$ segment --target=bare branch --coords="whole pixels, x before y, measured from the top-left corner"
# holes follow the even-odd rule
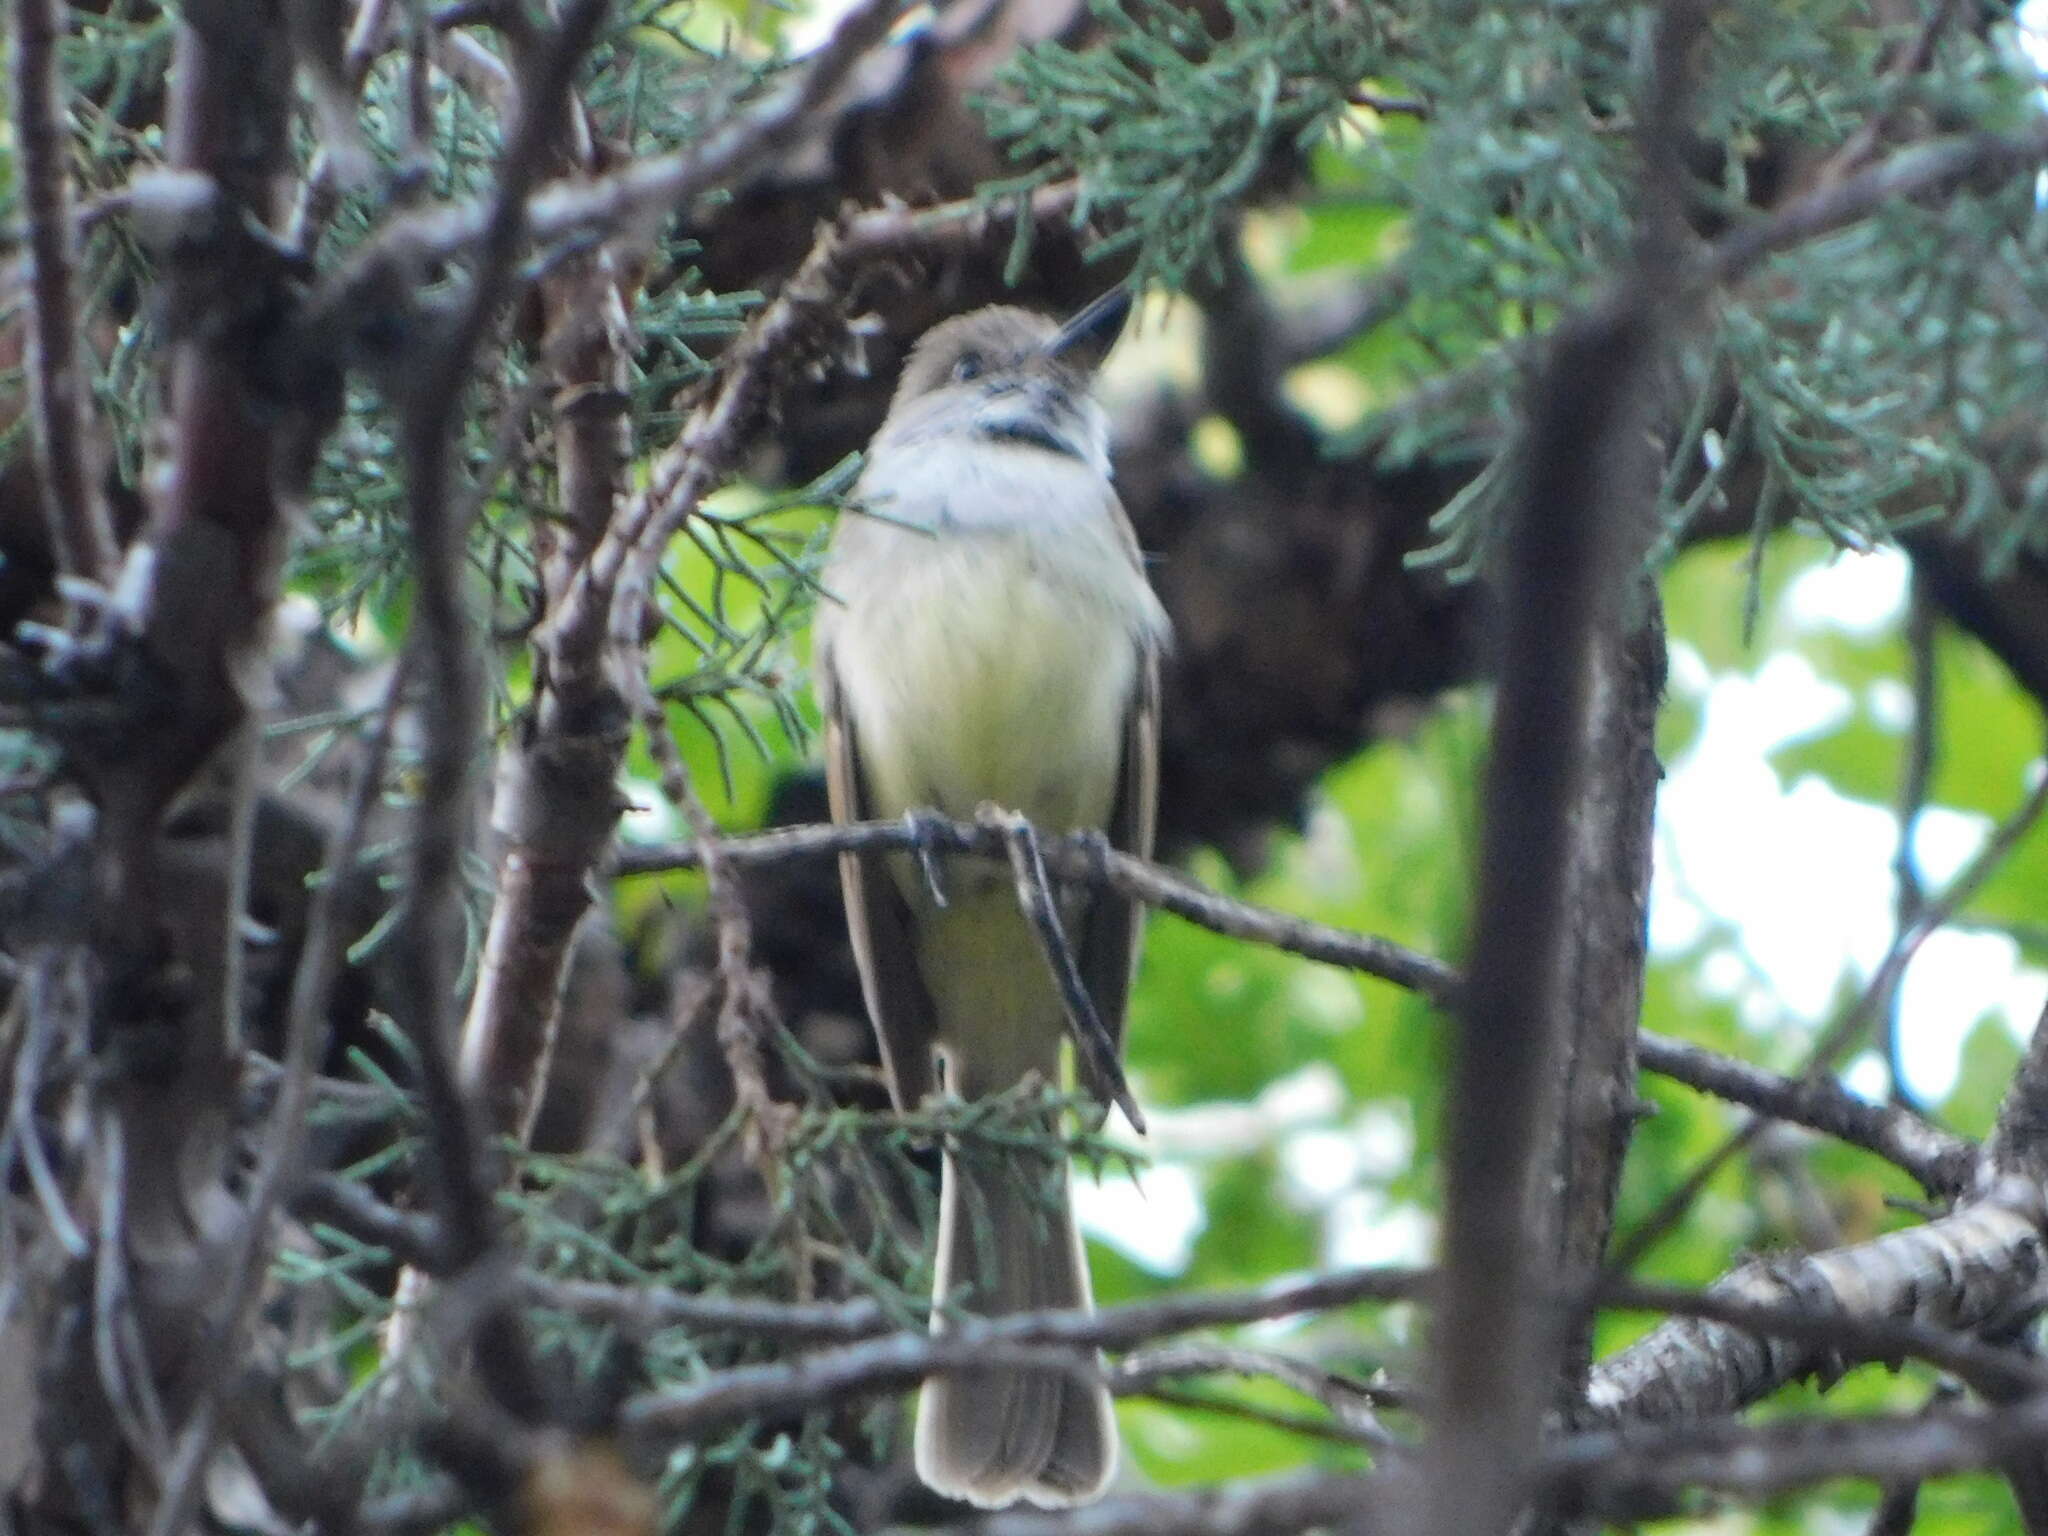
[[[1445,1005],[1453,999],[1459,981],[1455,972],[1442,962],[1377,937],[1359,934],[1225,897],[1162,866],[1111,848],[1101,839],[1084,834],[1038,838],[1047,869],[1059,882],[1107,889],[1171,913],[1203,928],[1384,979]],[[923,818],[915,831],[900,821],[805,826],[719,839],[719,854],[734,865],[763,864],[792,859],[828,859],[846,851],[914,850],[920,838],[934,839],[943,851],[997,860],[1009,857],[1003,841],[988,827]],[[621,849],[614,872],[628,877],[701,867],[703,852],[695,843]]]
[[[1978,1148],[1903,1107],[1872,1104],[1847,1091],[1833,1077],[1790,1077],[1645,1030],[1637,1042],[1642,1067],[1774,1119],[1808,1127],[1879,1155],[1910,1173],[1931,1193],[1954,1196],[1971,1185],[1983,1160]]]
[[[1865,118],[1822,167],[1815,180],[1822,185],[1833,183],[1864,165],[1893,126],[1907,102],[1909,82],[1930,68],[1940,38],[1960,9],[1958,0],[1935,0],[1912,39],[1898,51],[1887,71],[1892,87],[1890,97],[1878,111]]]
[[[575,937],[591,903],[590,873],[611,838],[621,803],[616,782],[628,735],[625,708],[613,690],[554,686],[543,653],[537,655],[535,696],[500,755],[490,812],[500,843],[491,916],[462,1033],[460,1074],[468,1090],[482,1098],[496,1127],[529,1141],[543,1106]],[[559,517],[533,520],[542,591],[551,608],[604,534],[627,487],[633,448],[630,415],[633,331],[623,265],[615,247],[607,245],[576,255],[544,276],[538,290],[545,322],[543,349],[552,378]],[[587,173],[594,153],[581,106],[572,102],[554,158]]]
[[[1910,1536],[1918,1516],[1920,1482],[1911,1480],[1888,1483],[1864,1536]]]
[[[2030,1037],[2027,1050],[2004,1098],[1987,1152],[1992,1163],[2002,1171],[2037,1179],[2048,1178],[2048,1007],[2044,1010]]]
[[[110,581],[117,556],[113,534],[93,473],[87,388],[81,355],[83,328],[73,289],[73,225],[64,112],[56,54],[63,27],[61,0],[13,0],[13,124],[29,250],[32,301],[28,313],[30,402],[35,425],[33,438],[45,514],[60,573],[102,585]]]
[[[1604,1513],[1628,1521],[1676,1511],[1675,1496],[1688,1487],[1707,1487],[1754,1501],[1815,1484],[1851,1478],[1890,1484],[1995,1467],[2048,1434],[2048,1396],[2037,1394],[2010,1405],[1936,1407],[1914,1414],[1859,1417],[1780,1419],[1752,1426],[1727,1419],[1621,1431],[1599,1431],[1571,1438],[1546,1454],[1544,1472],[1546,1499],[1571,1511]]]
[[[357,866],[369,813],[383,786],[383,769],[406,673],[402,665],[395,670],[324,867],[328,878],[315,889],[289,1006],[281,1080],[261,1157],[226,1264],[221,1298],[213,1307],[204,1357],[210,1363],[201,1392],[181,1431],[152,1527],[155,1536],[174,1536],[186,1523],[211,1449],[223,1395],[242,1362],[242,1348],[263,1273],[273,1250],[272,1220],[281,1196],[299,1176],[314,1093],[316,1069],[323,1053],[328,1004],[348,940],[341,916],[366,874]]]
[[[299,192],[298,200],[287,230],[286,240],[293,249],[307,251],[332,216],[339,199],[339,175],[334,144],[323,139]],[[341,87],[350,100],[358,96],[385,43],[395,0],[357,0],[355,14],[348,31],[342,55]]]
[[[1400,1405],[1400,1396],[1309,1362],[1266,1349],[1204,1341],[1190,1341],[1146,1348],[1129,1354],[1110,1368],[1107,1385],[1115,1395],[1154,1393],[1161,1383],[1191,1376],[1224,1374],[1273,1380],[1320,1404],[1353,1443],[1407,1449],[1379,1420],[1375,1409],[1390,1402]],[[1201,1406],[1226,1406],[1202,1398]]]
[[[1563,1014],[1573,980],[1572,850],[1604,706],[1600,659],[1626,624],[1623,591],[1645,533],[1637,525],[1644,466],[1635,442],[1652,370],[1681,315],[1677,246],[1683,226],[1676,167],[1690,103],[1689,57],[1705,15],[1693,0],[1672,0],[1659,13],[1643,118],[1635,263],[1601,304],[1560,324],[1525,406],[1523,491],[1507,517],[1497,577],[1501,604],[1498,680],[1486,781],[1472,948],[1447,1103],[1443,1261],[1430,1386],[1435,1401],[1421,1527],[1432,1536],[1490,1536],[1510,1530],[1527,1497],[1526,1477],[1564,1338],[1539,1303],[1559,1259],[1530,1237],[1557,1220],[1540,1160],[1561,1107],[1553,1057],[1567,1037]]]
[[[1034,1347],[1069,1352],[1061,1358],[1079,1368],[1095,1370],[1094,1349],[1124,1347],[1175,1332],[1260,1321],[1370,1300],[1407,1300],[1419,1295],[1424,1277],[1417,1271],[1395,1268],[1370,1268],[1334,1272],[1241,1292],[1180,1295],[1086,1312],[1023,1313],[997,1319],[962,1317],[943,1334],[907,1331],[770,1365],[736,1368],[698,1386],[648,1394],[629,1403],[624,1422],[636,1432],[673,1438],[701,1436],[713,1428],[791,1403],[822,1403],[886,1388],[911,1386],[937,1371],[966,1370],[988,1362],[994,1350]],[[1058,1364],[1039,1353],[1025,1363]]]
[[[1801,1309],[1814,1316],[1906,1320],[1964,1333],[2001,1317],[2048,1273],[2038,1192],[2008,1179],[1991,1194],[1935,1222],[1828,1252],[1748,1262],[1715,1284],[1713,1294]],[[1595,1367],[1588,1393],[1588,1409],[1601,1420],[1707,1418],[1744,1408],[1789,1381],[1827,1369],[1835,1353],[1810,1341],[1761,1339],[1753,1332],[1720,1321],[1674,1319]]]
[[[1160,865],[1117,851],[1086,835],[1038,839],[1048,870],[1060,882],[1109,889],[1168,911],[1203,928],[1387,980],[1445,1005],[1455,998],[1459,977],[1444,963],[1373,936],[1352,933],[1222,896]],[[1639,1044],[1643,1067],[1721,1097],[1836,1136],[1895,1162],[1932,1189],[1954,1192],[1967,1181],[1978,1160],[1975,1148],[1906,1110],[1869,1105],[1826,1076],[1791,1079],[1688,1043],[1645,1032]],[[1008,857],[1002,842],[986,826],[931,820],[912,830],[899,821],[794,827],[719,839],[721,855],[737,867],[833,858],[843,851],[909,850],[925,839],[947,852],[993,859]],[[616,856],[615,874],[638,877],[700,867],[702,857],[696,844],[626,847]]]
[[[767,1081],[767,1064],[762,1042],[775,1015],[766,977],[753,966],[752,922],[740,890],[717,853],[720,831],[696,790],[682,755],[669,731],[664,710],[652,691],[644,663],[631,668],[628,688],[665,796],[682,814],[702,847],[711,854],[703,866],[717,939],[716,967],[720,990],[717,1038],[732,1076],[736,1101],[747,1115],[748,1148],[768,1190],[780,1190],[783,1174],[781,1148],[786,1130],[784,1109],[777,1105]],[[797,1273],[809,1273],[799,1258]]]
[[[2043,1008],[2021,1063],[2007,1091],[1986,1153],[1997,1172],[2031,1182],[2037,1189],[2048,1175],[2048,1007]],[[2015,1452],[2004,1465],[2028,1536],[2039,1536],[2048,1531],[2048,1456],[2037,1444]],[[2010,1400],[2012,1393],[1992,1394],[1993,1400]]]
[[[475,354],[511,288],[514,261],[525,239],[526,201],[544,166],[571,80],[608,8],[607,0],[571,0],[555,32],[539,52],[499,168],[498,189],[485,227],[467,298],[442,339],[427,348],[407,401],[403,427],[410,491],[409,511],[417,556],[416,631],[410,636],[430,699],[406,922],[397,950],[409,1028],[418,1043],[440,1218],[446,1223],[451,1260],[458,1266],[476,1261],[491,1247],[491,1203],[468,1107],[449,1066],[450,928],[459,857],[470,824],[470,770],[478,728],[469,621],[460,587],[465,530],[451,489],[453,433]]]
[[[1890,202],[1945,192],[1980,176],[2008,176],[2032,169],[2048,158],[2048,123],[2038,120],[2023,131],[2009,134],[1979,133],[1954,137],[1911,148],[1842,180],[1826,184],[1771,213],[1736,228],[1713,243],[1699,272],[1710,285],[1736,283],[1767,257],[1825,235],[1871,215]]]
[[[1389,1475],[1320,1470],[1171,1492],[1115,1497],[1078,1509],[1058,1511],[1017,1510],[992,1514],[961,1526],[931,1530],[927,1536],[1285,1536],[1312,1530],[1339,1530],[1350,1536],[1376,1536],[1401,1530],[1400,1521],[1378,1513],[1378,1504],[1394,1505],[1395,1488]]]
[[[644,240],[666,219],[708,193],[733,184],[790,140],[819,102],[831,94],[870,47],[884,38],[902,6],[902,0],[863,0],[844,19],[798,80],[706,140],[671,154],[633,160],[608,177],[559,181],[528,189],[520,210],[520,226],[540,245],[593,236]],[[395,265],[411,271],[489,248],[496,207],[438,207],[401,217],[379,231],[336,278],[322,306],[347,308],[353,290],[379,281],[377,274]]]

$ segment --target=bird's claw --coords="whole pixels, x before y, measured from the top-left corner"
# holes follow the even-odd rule
[[[917,862],[928,892],[935,906],[943,910],[949,906],[938,857],[941,842],[940,827],[948,824],[931,812],[912,810],[905,813],[903,819],[909,839],[910,848]]]

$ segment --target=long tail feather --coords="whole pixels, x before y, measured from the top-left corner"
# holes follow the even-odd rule
[[[980,1506],[998,1507],[1018,1500],[1056,1508],[1098,1497],[1114,1469],[1117,1441],[1110,1400],[1103,1386],[1061,1372],[994,1368],[933,1379],[922,1389],[913,1451],[918,1474],[935,1490]],[[983,1170],[959,1162],[949,1153],[944,1160],[935,1288],[940,1297],[971,1285],[971,1310],[991,1317],[1036,1310],[1088,1308],[1092,1305],[1086,1263],[1062,1168],[1055,1200],[1050,1204],[1026,1187],[1017,1169]]]

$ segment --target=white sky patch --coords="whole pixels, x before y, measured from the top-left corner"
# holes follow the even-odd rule
[[[1411,1107],[1402,1102],[1366,1105],[1343,1132],[1316,1132],[1296,1136],[1283,1150],[1283,1168],[1295,1189],[1313,1192],[1322,1224],[1323,1263],[1337,1266],[1428,1262],[1433,1256],[1437,1228],[1430,1214],[1411,1202],[1393,1198],[1377,1187],[1405,1170],[1415,1157],[1415,1134]]]
[[[1855,1057],[1841,1073],[1841,1081],[1851,1092],[1870,1102],[1883,1102],[1887,1096],[1888,1084],[1888,1069],[1882,1056],[1874,1052],[1864,1052]],[[1916,1080],[1912,1086],[1917,1088],[1921,1086]]]
[[[1331,1201],[1358,1182],[1363,1171],[1363,1160],[1355,1140],[1340,1129],[1309,1130],[1290,1137],[1281,1148],[1281,1165],[1289,1194],[1301,1205],[1312,1207]]]
[[[1765,758],[1773,748],[1842,719],[1850,706],[1847,692],[1820,679],[1803,657],[1784,653],[1769,658],[1754,678],[1732,673],[1715,679],[1703,695],[1703,725],[1693,749],[1671,768],[1660,798],[1652,895],[1652,941],[1665,954],[1691,946],[1715,918],[1733,925],[1746,956],[1796,1014],[1814,1017],[1830,999],[1846,958],[1869,945],[1861,936],[1872,933],[1881,952],[1890,911],[1889,859],[1892,824],[1887,812],[1843,799],[1812,779],[1787,792]]]
[[[1699,975],[1707,993],[1734,1001],[1746,1025],[1763,1030],[1789,1020],[1816,1024],[1840,1006],[1845,980],[1862,985],[1882,959],[1894,931],[1896,820],[1891,809],[1846,798],[1812,774],[1786,785],[1767,760],[1773,749],[1840,724],[1852,698],[1795,653],[1771,654],[1754,672],[1713,675],[1695,650],[1680,643],[1673,646],[1672,690],[1699,702],[1703,723],[1692,749],[1671,768],[1659,803],[1650,928],[1652,948],[1664,956],[1689,953],[1720,925],[1730,941],[1703,956]],[[1901,1069],[1909,1090],[1936,1101],[1953,1089],[1966,1032],[1985,1014],[2001,1014],[2018,1037],[2032,1029],[2048,979],[2023,967],[2014,942],[2002,936],[1947,930],[1927,940],[1909,967],[1899,998]],[[1780,615],[1796,627],[1873,635],[1900,620],[1910,568],[1902,555],[1887,552],[1838,558],[1796,577],[1785,590]],[[1936,806],[1922,812],[1914,843],[1924,883],[1937,890],[1983,846],[1991,825],[1985,817]],[[1873,717],[1902,728],[1910,716],[1911,698],[1896,680],[1882,680],[1865,695]],[[1882,1063],[1858,1066],[1866,1087],[1882,1092]]]
[[[2019,46],[2040,73],[2048,77],[2048,0],[2022,0],[2015,13]]]
[[[2048,4],[2041,0],[2021,0],[2014,13],[2016,40],[2021,51],[2033,66],[2038,76],[2048,79]],[[2048,203],[2048,170],[2036,177],[2036,205]],[[2048,105],[2048,89],[2037,93],[2044,105]]]
[[[1910,564],[1902,552],[1885,548],[1865,554],[1843,554],[1801,573],[1789,584],[1783,599],[1783,613],[1802,629],[1833,628],[1861,636],[1874,635],[1896,623],[1903,614],[1910,580]]]
[[[1189,1262],[1194,1242],[1206,1223],[1193,1172],[1183,1165],[1161,1162],[1142,1170],[1134,1180],[1119,1169],[1108,1169],[1098,1182],[1077,1169],[1072,1189],[1078,1219],[1084,1234],[1113,1248],[1156,1275],[1178,1275]]]
[[[1144,1139],[1129,1142],[1133,1151],[1163,1159],[1176,1158],[1199,1160],[1249,1155],[1300,1129],[1317,1127],[1331,1120],[1345,1106],[1347,1094],[1341,1079],[1326,1062],[1314,1062],[1272,1082],[1251,1102],[1214,1101],[1185,1106],[1146,1107],[1148,1130]]]
[[[1900,1070],[1908,1090],[1924,1101],[1939,1101],[1953,1090],[1960,1066],[1960,1050],[1969,1028],[1984,1015],[2002,1012],[2015,1034],[2024,1037],[2037,1016],[2042,980],[2020,967],[2018,946],[2003,934],[1973,933],[1950,929],[1931,934],[1913,960],[1899,991]]]
[[[679,837],[680,818],[654,781],[629,775],[624,778],[621,785],[627,805],[621,817],[620,835],[627,843],[650,844],[670,841]]]
[[[1332,1205],[1326,1218],[1323,1260],[1327,1265],[1341,1267],[1387,1264],[1426,1264],[1435,1257],[1437,1225],[1429,1213],[1412,1203],[1396,1202],[1370,1187],[1349,1191]]]
[[[816,49],[826,41],[840,22],[854,8],[854,0],[813,0],[788,18],[783,27],[782,39],[791,56],[800,56]],[[912,8],[896,24],[894,31],[900,35],[930,26],[931,7],[920,5]]]
[[[1884,729],[1903,734],[1911,724],[1914,706],[1911,689],[1901,679],[1888,677],[1873,680],[1866,688],[1864,698],[1865,707],[1871,719]]]
[[[1083,1231],[1159,1275],[1181,1273],[1206,1222],[1199,1191],[1198,1169],[1206,1162],[1249,1155],[1278,1144],[1284,1153],[1304,1138],[1336,1137],[1350,1169],[1383,1166],[1390,1132],[1368,1113],[1348,1139],[1329,1125],[1348,1102],[1344,1085],[1328,1063],[1315,1062],[1276,1080],[1249,1103],[1216,1102],[1180,1107],[1148,1108],[1148,1133],[1142,1141],[1131,1140],[1132,1149],[1156,1159],[1135,1181],[1120,1170],[1108,1171],[1099,1182],[1080,1175],[1073,1186],[1077,1215]],[[1398,1132],[1406,1123],[1386,1116]]]

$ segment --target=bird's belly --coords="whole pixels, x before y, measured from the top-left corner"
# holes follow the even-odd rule
[[[1107,819],[1121,766],[1125,717],[1137,666],[1137,644],[1125,619],[1079,581],[1069,580],[1016,540],[959,538],[927,551],[891,590],[845,618],[838,643],[845,653],[842,668],[874,808],[884,816],[922,807],[965,818],[986,802],[1020,812],[1048,831],[1100,825]]]

